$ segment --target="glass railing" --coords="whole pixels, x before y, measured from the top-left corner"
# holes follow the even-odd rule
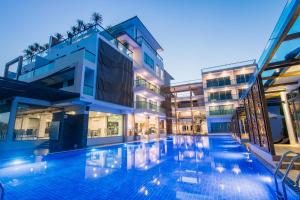
[[[143,109],[148,110],[146,109],[156,112],[165,113],[165,109],[160,106],[156,105],[158,104],[149,103],[151,102],[141,101],[136,101],[135,104],[135,108],[138,109]]]
[[[220,71],[228,69],[231,69],[244,66],[256,65],[256,61],[254,58],[253,60],[249,60],[245,61],[232,63],[223,65],[216,66],[204,68],[201,69],[202,73],[207,73],[211,72]]]
[[[136,87],[139,87],[140,86],[148,89],[158,94],[162,94],[161,93],[160,89],[156,86],[143,79],[139,79],[135,81],[136,85]]]
[[[88,37],[93,34],[97,33],[102,36],[121,51],[122,52],[126,54],[131,58],[132,58],[132,54],[134,53],[125,46],[118,40],[108,32],[108,31],[98,24],[96,24],[89,28],[78,33],[71,38],[69,38],[65,39],[51,47],[52,48],[63,49],[63,48]],[[36,55],[43,57],[47,56],[48,50],[47,48],[46,50],[42,51],[39,52],[29,58],[24,59],[23,62],[26,65],[36,61],[35,60]]]
[[[147,109],[148,107],[148,103],[145,101],[136,101],[135,104],[136,109]]]
[[[45,74],[51,70],[54,69],[54,62],[48,64],[33,70],[25,73],[19,76],[19,80],[23,81],[29,79],[40,76]]]
[[[236,95],[227,95],[229,96],[219,97],[206,97],[205,100],[209,102],[214,102],[223,101],[232,100],[236,100],[240,98]]]
[[[236,110],[232,109],[227,109],[225,110],[211,110],[209,111],[209,115],[229,115],[234,114],[232,113]]]

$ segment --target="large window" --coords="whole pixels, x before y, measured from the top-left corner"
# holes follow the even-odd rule
[[[151,69],[155,70],[154,69],[154,61],[153,60],[148,54],[144,53],[144,62],[151,67]]]
[[[88,133],[88,138],[105,137],[118,136],[122,136],[123,132],[123,116],[109,113],[98,112],[90,111],[92,112],[89,112]]]
[[[250,79],[253,75],[252,73],[247,73],[249,74],[242,74],[236,75],[236,80],[237,84],[244,83],[248,83]]]
[[[228,115],[233,113],[234,109],[233,105],[232,104],[230,105],[225,105],[213,106],[209,106],[209,114],[212,115]]]
[[[232,95],[230,90],[228,91],[224,91],[209,93],[209,99],[207,100],[212,101],[217,101],[230,100],[232,99]]]
[[[84,78],[84,82],[83,93],[87,95],[93,96],[94,88],[94,70],[86,67],[85,69]]]
[[[207,87],[216,87],[230,85],[231,83],[229,75],[228,77],[223,77],[214,79],[210,79],[206,81],[207,85]]]
[[[211,125],[211,132],[214,133],[226,133],[230,132],[230,122],[212,122]]]
[[[3,104],[1,105],[0,106],[0,140],[5,140],[6,138],[8,125],[9,121],[10,111],[10,104]]]
[[[49,132],[52,121],[52,113],[58,110],[56,109],[43,107],[25,104],[18,104],[16,117],[14,129],[14,136],[15,140],[32,140],[45,139],[49,139]]]

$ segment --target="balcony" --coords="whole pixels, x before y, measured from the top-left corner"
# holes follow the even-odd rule
[[[141,110],[143,112],[158,113],[165,114],[165,109],[160,106],[156,105],[158,104],[149,103],[151,102],[141,101],[136,101],[135,104],[135,109],[137,110]]]
[[[114,37],[107,31],[101,26],[98,24],[96,24],[78,33],[71,38],[69,38],[65,39],[46,50],[42,51],[39,52],[32,56],[28,57],[23,60],[23,64],[26,68],[29,65],[33,64],[36,62],[37,58],[47,60],[48,51],[54,51],[63,49],[69,46],[82,40],[87,38],[93,34],[98,34],[102,36],[107,41],[117,48],[121,52],[122,52],[129,57],[132,58],[132,51],[131,51],[126,47],[118,40]],[[53,69],[54,67],[54,63],[52,60],[50,63],[38,68],[34,67],[29,70],[24,72],[19,76],[19,80],[23,81],[27,79],[33,78],[44,74]],[[85,59],[89,60],[91,62],[95,63],[95,55],[89,52],[88,51],[85,56]]]
[[[237,100],[239,99],[238,95],[227,95],[223,96],[219,96],[215,97],[217,96],[211,97],[205,97],[205,102],[210,102],[208,103],[217,102],[230,101]]]
[[[161,91],[159,90],[161,89],[156,86],[143,79],[137,79],[139,80],[135,80],[135,86],[138,87],[142,87],[148,89],[157,94],[162,95]]]
[[[236,109],[228,109],[224,110],[211,110],[209,111],[209,115],[217,115],[215,116],[224,115],[232,115],[235,110]]]

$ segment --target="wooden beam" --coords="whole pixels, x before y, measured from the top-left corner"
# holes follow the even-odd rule
[[[269,64],[268,66],[264,71],[272,70],[280,68],[284,68],[289,67],[295,65],[300,65],[300,60],[290,61],[286,61],[287,60],[283,61],[275,62]]]
[[[298,84],[298,82],[288,82],[288,83],[274,84],[263,88],[270,88],[282,86],[286,86],[291,85]]]
[[[294,71],[296,72],[291,72],[278,75],[268,76],[270,77],[264,77],[263,80],[271,80],[277,78],[284,78],[296,76],[300,76],[300,71]]]

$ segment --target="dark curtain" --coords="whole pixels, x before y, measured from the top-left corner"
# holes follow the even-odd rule
[[[126,106],[133,107],[133,72],[132,61],[124,55],[108,44],[100,39],[99,44],[97,71],[96,96],[96,100],[97,99]]]

